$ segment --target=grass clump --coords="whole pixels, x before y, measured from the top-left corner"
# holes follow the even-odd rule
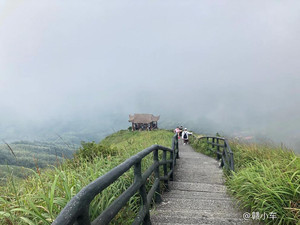
[[[81,148],[77,151],[72,160],[68,160],[64,163],[50,169],[41,170],[37,167],[35,170],[31,170],[32,175],[20,181],[15,180],[14,176],[8,176],[7,181],[5,186],[0,187],[0,224],[47,224],[51,224],[70,199],[84,187],[94,180],[103,175],[131,156],[148,147],[154,144],[158,144],[169,147],[171,146],[171,139],[174,133],[162,130],[147,132],[140,132],[120,131],[107,137],[98,144],[94,142],[88,143],[82,143]],[[93,220],[124,191],[130,186],[133,180],[133,171],[131,169],[122,176],[115,182],[97,196],[92,202],[90,206],[90,217]],[[137,195],[131,198],[127,206],[122,209],[111,224],[130,224],[139,209],[139,196]],[[144,167],[152,163],[152,155],[146,159],[142,163]]]
[[[267,213],[267,214],[274,213],[276,214],[276,218],[266,220],[266,224],[299,224],[300,218],[300,157],[293,152],[293,151],[269,144],[250,144],[231,142],[230,145],[234,153],[236,171],[232,176],[227,178],[227,184],[231,193],[236,197],[244,208],[248,208],[253,212],[259,212],[260,214]]]
[[[76,151],[75,157],[81,159],[85,159],[89,161],[93,161],[93,160],[98,158],[99,157],[109,157],[119,155],[120,152],[119,151],[117,148],[113,147],[107,145],[107,146],[100,144],[98,144],[93,141],[94,142],[81,142],[81,146],[77,152]]]

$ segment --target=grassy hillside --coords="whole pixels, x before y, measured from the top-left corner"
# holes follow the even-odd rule
[[[16,166],[0,165],[0,186],[6,185],[7,179],[9,177],[14,176],[16,180],[18,180],[26,178],[30,175],[32,175],[32,171],[31,169],[20,166]]]
[[[45,168],[51,165],[56,165],[60,163],[67,158],[72,158],[74,151],[80,146],[75,144],[69,144],[63,140],[59,140],[55,142],[27,141],[19,141],[0,145],[0,185],[5,185],[7,177],[7,174],[13,176],[17,179],[24,178],[28,176],[30,169]]]
[[[281,225],[295,224],[300,225],[300,157],[290,150],[269,144],[254,144],[231,141],[230,144],[231,148],[234,153],[235,167],[235,171],[232,176],[228,176],[226,184],[231,194],[239,201],[240,205],[248,211],[252,217],[252,215],[258,216],[260,220],[263,224],[283,224]],[[206,149],[206,143],[194,140],[193,144],[194,148],[205,154],[212,155]],[[277,218],[266,218],[274,215]]]
[[[67,143],[61,142],[40,142],[36,141],[32,142],[28,141],[19,141],[8,144],[4,144],[0,145],[0,165],[11,165],[24,167],[31,168],[35,168],[38,164],[38,167],[43,168],[62,160],[64,158],[70,158],[75,150],[77,145],[71,145]]]
[[[7,178],[8,181],[6,186],[0,188],[0,224],[51,224],[61,210],[72,197],[85,186],[95,179],[109,171],[127,158],[148,147],[154,144],[158,144],[171,147],[172,132],[163,130],[158,130],[149,132],[140,132],[120,131],[109,136],[99,143],[92,142],[88,143],[83,142],[81,147],[77,152],[73,160],[69,160],[58,166],[51,169],[39,170],[41,169],[32,170],[33,175],[21,181],[17,181],[12,175]],[[106,190],[96,197],[96,199],[91,203],[90,214],[93,219],[107,206],[124,190],[130,185],[133,179],[132,170],[125,174]],[[130,224],[132,220],[132,216],[138,211],[137,205],[138,199],[135,195],[130,201],[127,207],[123,208],[114,221],[114,224]],[[152,157],[142,163],[145,165],[151,163]]]

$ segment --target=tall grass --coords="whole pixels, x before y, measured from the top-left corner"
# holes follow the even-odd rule
[[[245,143],[234,141],[230,141],[230,147],[234,153],[235,171],[231,176],[226,177],[226,184],[231,194],[237,198],[241,206],[250,212],[270,216],[272,212],[276,218],[261,219],[260,222],[267,224],[280,224],[284,225],[293,224],[300,224],[300,157],[290,150],[273,144],[263,144]],[[206,144],[195,140],[193,145],[200,151],[205,153]]]
[[[140,132],[120,131],[106,138],[98,144],[94,143],[84,143],[72,160],[69,160],[58,166],[51,169],[43,170],[32,170],[33,175],[21,181],[15,181],[14,176],[8,176],[6,186],[0,187],[0,224],[51,224],[70,199],[85,186],[118,165],[129,157],[144,149],[154,144],[158,144],[170,147],[173,133],[162,130],[147,132]],[[132,169],[122,176],[115,182],[101,193],[92,201],[90,209],[90,217],[94,219],[115,199],[125,190],[128,188],[133,180]],[[128,206],[123,208],[112,223],[115,224],[130,224],[134,215],[138,210],[139,197],[136,195],[130,199]],[[152,156],[143,161],[144,167],[152,163]]]

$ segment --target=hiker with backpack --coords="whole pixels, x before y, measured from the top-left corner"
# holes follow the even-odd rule
[[[193,132],[188,132],[186,127],[185,129],[184,127],[184,132],[183,130],[182,135],[183,145],[184,145],[188,144],[189,140],[188,139],[189,135],[193,134],[191,133]]]

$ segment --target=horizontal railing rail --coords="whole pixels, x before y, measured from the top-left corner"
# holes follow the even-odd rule
[[[160,182],[164,181],[165,186],[168,190],[168,181],[173,179],[174,167],[179,156],[178,139],[177,135],[174,135],[172,139],[172,149],[158,145],[153,145],[134,155],[107,173],[97,179],[85,187],[71,199],[52,224],[53,225],[85,225],[108,224],[127,203],[131,197],[137,193],[139,193],[141,199],[140,204],[140,210],[133,223],[134,224],[151,224],[149,211],[153,197],[156,203],[161,202],[160,192],[161,194]],[[93,199],[132,167],[134,168],[134,178],[133,183],[98,216],[95,220],[91,222],[89,214],[89,210],[90,204]],[[153,153],[153,163],[142,175],[141,164],[143,159],[151,153]],[[147,194],[146,187],[147,179],[154,173],[155,180]],[[163,166],[163,176],[160,175],[160,166]],[[162,159],[159,161],[159,151],[162,151]]]
[[[225,169],[232,171],[234,171],[234,158],[233,153],[230,147],[226,138],[219,137],[213,136],[207,136],[199,137],[193,136],[195,137],[199,140],[205,140],[206,138],[206,142],[208,145],[208,150],[216,154],[217,160],[220,160],[221,158],[221,167],[225,167]],[[223,151],[220,150],[222,149]]]

